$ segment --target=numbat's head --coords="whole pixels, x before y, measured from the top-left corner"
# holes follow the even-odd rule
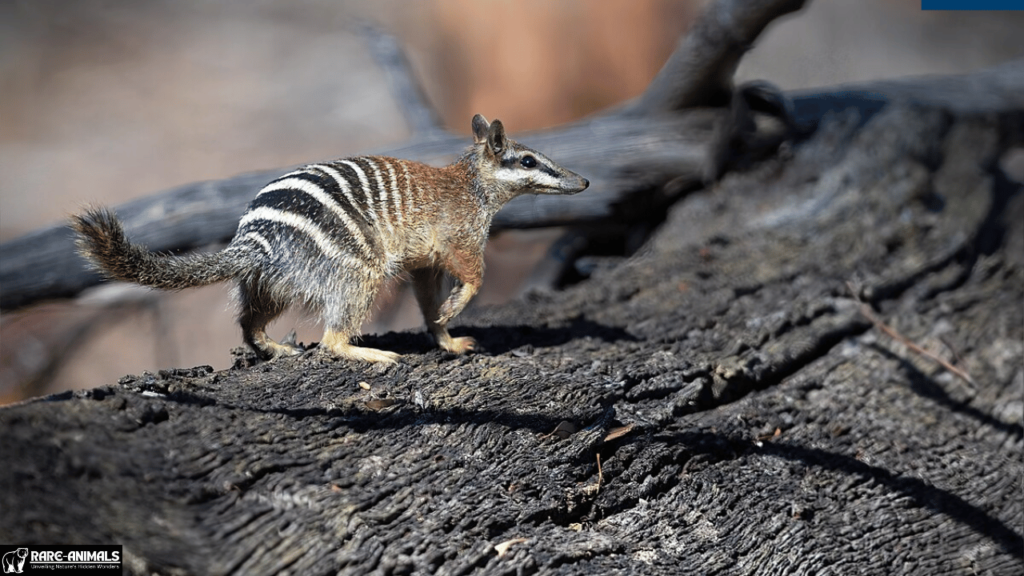
[[[585,190],[589,185],[589,180],[560,166],[542,154],[507,137],[500,119],[490,123],[479,113],[472,120],[474,145],[470,152],[471,162],[475,168],[478,185],[487,189],[492,200],[503,203],[520,194],[574,194]]]

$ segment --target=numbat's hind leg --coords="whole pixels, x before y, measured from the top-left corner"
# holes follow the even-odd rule
[[[286,307],[283,303],[273,300],[257,287],[243,285],[239,286],[241,310],[239,320],[243,333],[243,339],[263,360],[300,355],[306,351],[295,343],[293,334],[280,343],[276,342],[268,336],[265,330],[267,325],[284,311]]]
[[[345,359],[363,361],[373,363],[393,364],[401,357],[397,353],[366,347],[355,346],[350,343],[351,336],[327,329],[319,346],[335,357]]]
[[[351,344],[352,337],[359,334],[360,324],[368,316],[375,297],[385,280],[384,275],[378,271],[364,269],[360,275],[353,270],[344,270],[345,274],[337,283],[334,293],[346,294],[344,298],[329,298],[322,307],[325,329],[320,348],[337,358],[375,363],[394,363],[400,358],[396,353],[370,348],[355,346]]]

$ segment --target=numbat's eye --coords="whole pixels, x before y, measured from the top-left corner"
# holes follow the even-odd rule
[[[521,165],[525,168],[529,169],[537,166],[537,161],[534,156],[524,156],[521,160]]]

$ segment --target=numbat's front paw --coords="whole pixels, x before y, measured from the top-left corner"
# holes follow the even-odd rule
[[[456,354],[462,354],[476,349],[477,343],[475,339],[471,337],[458,337],[456,338],[452,338],[440,344],[441,348],[449,352]]]

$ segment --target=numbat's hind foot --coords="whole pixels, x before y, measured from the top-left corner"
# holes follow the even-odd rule
[[[332,356],[342,359],[361,361],[372,363],[395,364],[401,356],[396,353],[372,348],[349,345],[341,346],[332,347],[327,350]]]
[[[271,359],[284,358],[297,356],[304,353],[305,349],[298,345],[285,342],[279,343],[270,341],[267,343],[270,351],[269,355]]]
[[[349,343],[350,338],[333,332],[326,332],[320,345],[324,350],[335,358],[368,362],[372,363],[395,364],[401,356],[396,353],[372,348],[355,346]]]
[[[281,358],[297,356],[306,352],[305,348],[298,344],[296,332],[293,330],[278,343],[268,339],[267,343],[272,351],[272,358]]]
[[[270,360],[297,356],[305,353],[305,349],[296,343],[294,332],[290,334],[280,343],[276,342],[268,336],[262,330],[251,336],[246,335],[245,340],[249,345],[257,354],[261,360]]]

